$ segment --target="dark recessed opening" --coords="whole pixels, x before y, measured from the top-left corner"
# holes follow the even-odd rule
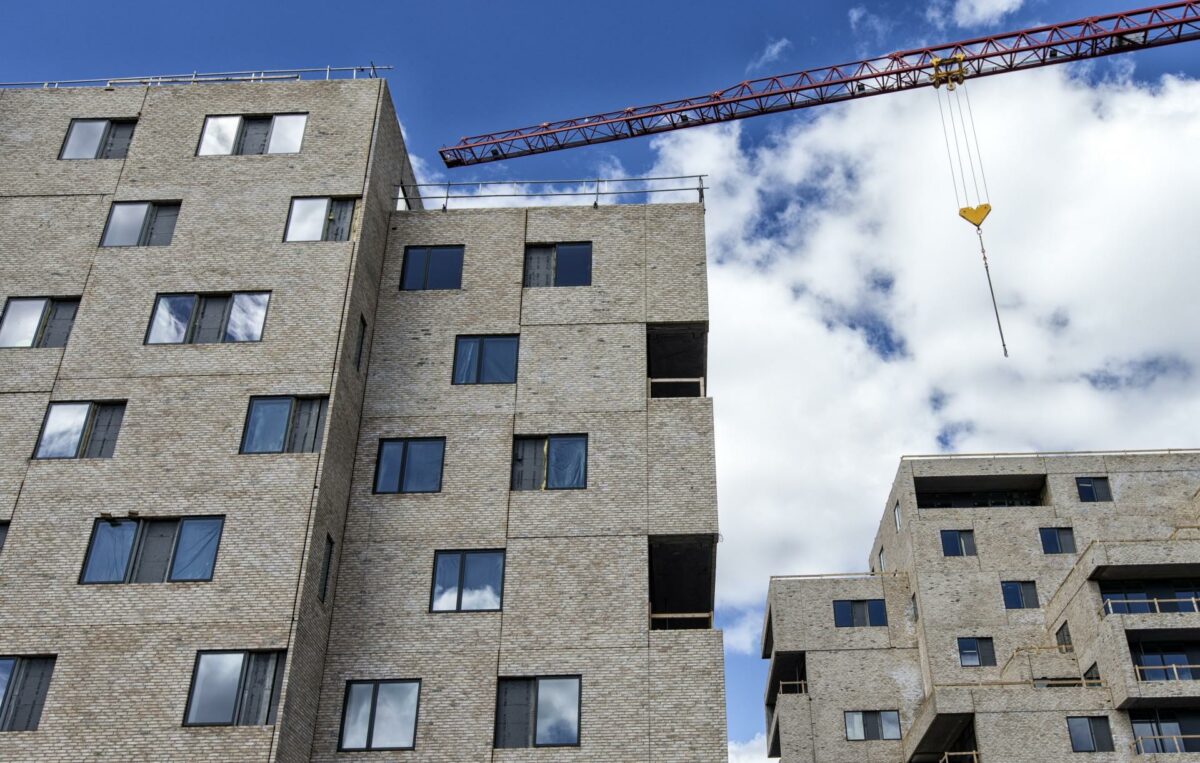
[[[714,596],[715,536],[653,536],[649,538],[649,564],[651,629],[659,630],[676,629],[711,629]]]
[[[647,324],[648,372],[650,397],[658,398],[681,397],[705,397],[705,389],[707,354],[707,323],[672,323],[668,324]]]
[[[1046,478],[1044,474],[1030,475],[994,475],[934,477],[914,477],[918,508],[959,508],[1037,506],[1044,505]]]

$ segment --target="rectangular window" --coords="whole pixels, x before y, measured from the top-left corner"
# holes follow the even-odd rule
[[[901,530],[901,526],[902,522],[900,504],[898,500],[893,507],[893,514],[895,529],[898,534]]]
[[[1064,622],[1061,627],[1057,629],[1055,639],[1061,653],[1068,653],[1073,651],[1073,645],[1068,623]]]
[[[328,397],[305,397],[272,396],[268,397],[251,397],[240,453],[310,453],[319,451],[328,401]]]
[[[1076,483],[1080,502],[1109,502],[1113,500],[1108,477],[1078,477]]]
[[[6,521],[7,522],[0,522],[0,552],[2,552],[8,535],[10,523]]]
[[[581,676],[563,676],[562,677],[500,678],[498,684],[496,727],[494,746],[498,748],[516,748],[554,746],[575,746],[579,744],[581,696]]]
[[[1072,528],[1040,528],[1039,532],[1044,554],[1064,554],[1076,552],[1076,546]]]
[[[1106,716],[1096,717],[1067,717],[1067,724],[1073,752],[1113,752],[1114,748],[1109,722]]]
[[[347,681],[339,746],[339,751],[364,750],[408,750],[414,748],[416,722],[418,713],[420,680],[380,680],[376,681]]]
[[[125,402],[57,402],[49,404],[34,456],[37,459],[90,458],[107,458],[113,455],[125,408]]]
[[[56,660],[56,656],[0,656],[0,732],[37,731]]]
[[[872,599],[870,600],[836,600],[833,603],[835,627],[878,627],[887,625],[886,607],[884,599]]]
[[[897,740],[901,739],[900,725],[898,711],[846,711],[844,714],[847,740],[854,741],[879,740]]]
[[[367,331],[368,326],[365,317],[360,315],[359,327],[355,357],[355,365],[356,371],[361,371],[364,355]]]
[[[423,493],[440,492],[441,487],[445,442],[444,438],[381,439],[378,452],[374,493]]]
[[[66,298],[11,298],[6,301],[0,320],[0,348],[19,347],[58,348],[66,345],[80,302],[78,297]]]
[[[233,725],[274,725],[285,660],[285,651],[201,651],[197,655],[184,721],[184,726]]]
[[[355,203],[354,198],[332,198],[328,197],[306,198],[298,197],[292,199],[284,240],[290,242],[319,241],[349,241],[350,231]]]
[[[514,445],[511,490],[572,489],[584,489],[587,485],[587,434],[571,434],[570,435],[522,436],[515,438]]]
[[[878,553],[877,560],[878,558],[878,571],[882,572],[886,571],[886,558],[885,551],[882,547]]]
[[[281,114],[260,116],[206,116],[197,155],[250,155],[299,153],[307,118],[307,114]]]
[[[467,384],[511,384],[516,382],[518,358],[519,335],[488,335],[484,336],[456,336],[454,363],[451,382],[456,385]]]
[[[484,550],[480,551],[437,551],[435,555],[430,611],[434,612],[453,611],[499,611],[502,607],[505,552],[501,550]]]
[[[95,521],[79,582],[83,584],[114,583],[151,583],[193,581],[211,581],[223,528],[223,516],[208,516],[171,519],[117,519],[103,518]]]
[[[1038,600],[1035,581],[1005,581],[1001,583],[1004,603],[1006,609],[1015,609],[1036,608],[1040,606]]]
[[[976,549],[973,530],[941,530],[941,539],[943,555],[947,557],[962,556],[976,556]]]
[[[326,600],[331,572],[335,544],[331,536],[330,537],[327,533],[322,561],[320,585],[318,591],[318,598],[322,603]]]
[[[100,246],[105,247],[148,246],[165,246],[171,243],[181,204],[175,200],[167,202],[116,202],[112,204]]]
[[[957,638],[961,666],[967,667],[990,666],[995,666],[996,662],[993,638],[983,638],[971,637],[971,638]]]
[[[592,242],[571,242],[567,243],[526,245],[525,260],[524,287],[548,287],[587,286],[591,284],[592,250]]]
[[[192,293],[157,295],[145,340],[145,344],[192,344],[246,342],[256,342],[261,340],[270,296],[270,292],[243,292],[237,293],[198,294]]]
[[[461,245],[451,246],[405,247],[400,288],[404,290],[460,290],[465,247]]]
[[[83,159],[104,159],[125,158],[131,141],[136,123],[135,119],[72,119],[58,159],[64,160]]]

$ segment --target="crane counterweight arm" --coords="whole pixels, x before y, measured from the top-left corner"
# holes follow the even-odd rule
[[[873,59],[748,81],[707,95],[465,138],[438,151],[447,167],[464,166],[647,135],[939,84],[945,80],[945,63],[950,60],[966,79],[1086,59],[1200,39],[1200,0],[1189,0],[931,47],[899,52]]]

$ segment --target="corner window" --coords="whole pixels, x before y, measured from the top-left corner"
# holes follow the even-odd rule
[[[527,245],[525,253],[524,280],[524,287],[544,287],[587,286],[591,284],[592,250],[591,242],[566,243]]]
[[[197,155],[251,155],[299,153],[307,118],[307,114],[281,114],[262,116],[210,116],[206,118]]]
[[[511,490],[524,490],[585,489],[587,484],[587,434],[573,434],[572,435],[524,436],[515,438],[514,446]]]
[[[1032,581],[1005,581],[1001,583],[1004,603],[1006,609],[1015,609],[1036,608],[1040,607],[1037,596],[1036,583]]]
[[[327,397],[304,397],[275,396],[271,397],[251,397],[241,448],[241,453],[310,453],[319,451],[328,401]]]
[[[400,288],[404,290],[453,290],[460,289],[465,246],[453,246],[405,247]]]
[[[901,530],[902,521],[900,504],[898,500],[893,507],[893,514],[895,529],[898,534]]]
[[[1055,636],[1056,643],[1060,652],[1067,653],[1073,652],[1073,645],[1068,622],[1064,622],[1057,630]]]
[[[900,725],[898,711],[891,710],[887,711],[846,711],[844,715],[847,740],[854,741],[885,740],[897,740],[901,739]]]
[[[1080,502],[1109,502],[1113,500],[1108,477],[1078,477],[1076,483]]]
[[[324,602],[327,596],[330,579],[335,544],[332,538],[327,533],[322,560],[320,584],[318,590],[318,597],[319,601]]]
[[[881,548],[878,553],[877,560],[878,558],[878,571],[882,572],[886,571],[886,558],[885,549]]]
[[[101,241],[101,247],[151,246],[165,246],[171,243],[181,205],[179,202],[113,202]]]
[[[48,692],[56,660],[56,656],[0,656],[0,732],[34,731],[38,729],[40,718]]]
[[[255,342],[261,340],[270,294],[266,292],[246,292],[240,293],[198,294],[191,293],[158,295],[145,339],[145,344],[189,344]]]
[[[125,158],[134,132],[136,120],[90,119],[72,119],[58,159],[64,160],[87,159],[104,159]]]
[[[1093,717],[1067,717],[1067,724],[1073,752],[1113,752],[1114,748],[1109,722],[1107,716],[1097,716]]]
[[[0,321],[0,348],[34,347],[41,348],[65,347],[80,303],[79,297],[69,298],[11,298],[7,300]]]
[[[293,198],[286,227],[285,242],[336,241],[349,241],[355,203],[354,198],[340,198],[318,197],[316,198]]]
[[[275,723],[286,653],[282,651],[201,651],[197,655],[184,721],[185,726],[237,725],[242,726],[267,725]]]
[[[961,667],[995,666],[996,662],[993,638],[975,638],[957,638]]]
[[[38,459],[100,458],[107,458],[113,455],[125,408],[125,402],[73,402],[51,403],[48,408],[34,457]]]
[[[420,680],[381,680],[377,681],[347,681],[339,745],[340,751],[361,750],[408,750],[414,747],[420,685]]]
[[[460,336],[456,338],[452,383],[456,385],[467,384],[511,384],[516,382],[519,342],[518,335],[488,335],[484,336]]]
[[[1076,552],[1076,546],[1072,528],[1040,528],[1039,532],[1044,554],[1068,554]]]
[[[79,583],[84,584],[115,583],[154,583],[211,580],[223,528],[223,517],[190,517],[174,519],[99,519],[95,521]]]
[[[499,611],[502,605],[505,554],[504,550],[485,550],[481,551],[439,551],[435,553],[433,584],[430,608],[431,612],[462,611]]]
[[[440,492],[441,486],[445,440],[440,438],[381,439],[377,460],[374,493],[421,493]]]
[[[973,530],[941,530],[941,540],[943,555],[947,557],[966,556],[976,556],[976,548]]]
[[[553,746],[575,746],[579,744],[581,693],[581,676],[564,676],[563,677],[501,678],[498,683],[495,748],[519,748]]]
[[[884,599],[872,599],[870,600],[834,600],[833,605],[835,627],[878,627],[887,625],[887,617]]]

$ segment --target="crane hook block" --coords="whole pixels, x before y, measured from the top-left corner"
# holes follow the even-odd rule
[[[960,208],[959,213],[961,217],[974,225],[975,227],[980,228],[982,224],[990,212],[992,208],[990,204],[984,203],[976,207],[966,207]]]

